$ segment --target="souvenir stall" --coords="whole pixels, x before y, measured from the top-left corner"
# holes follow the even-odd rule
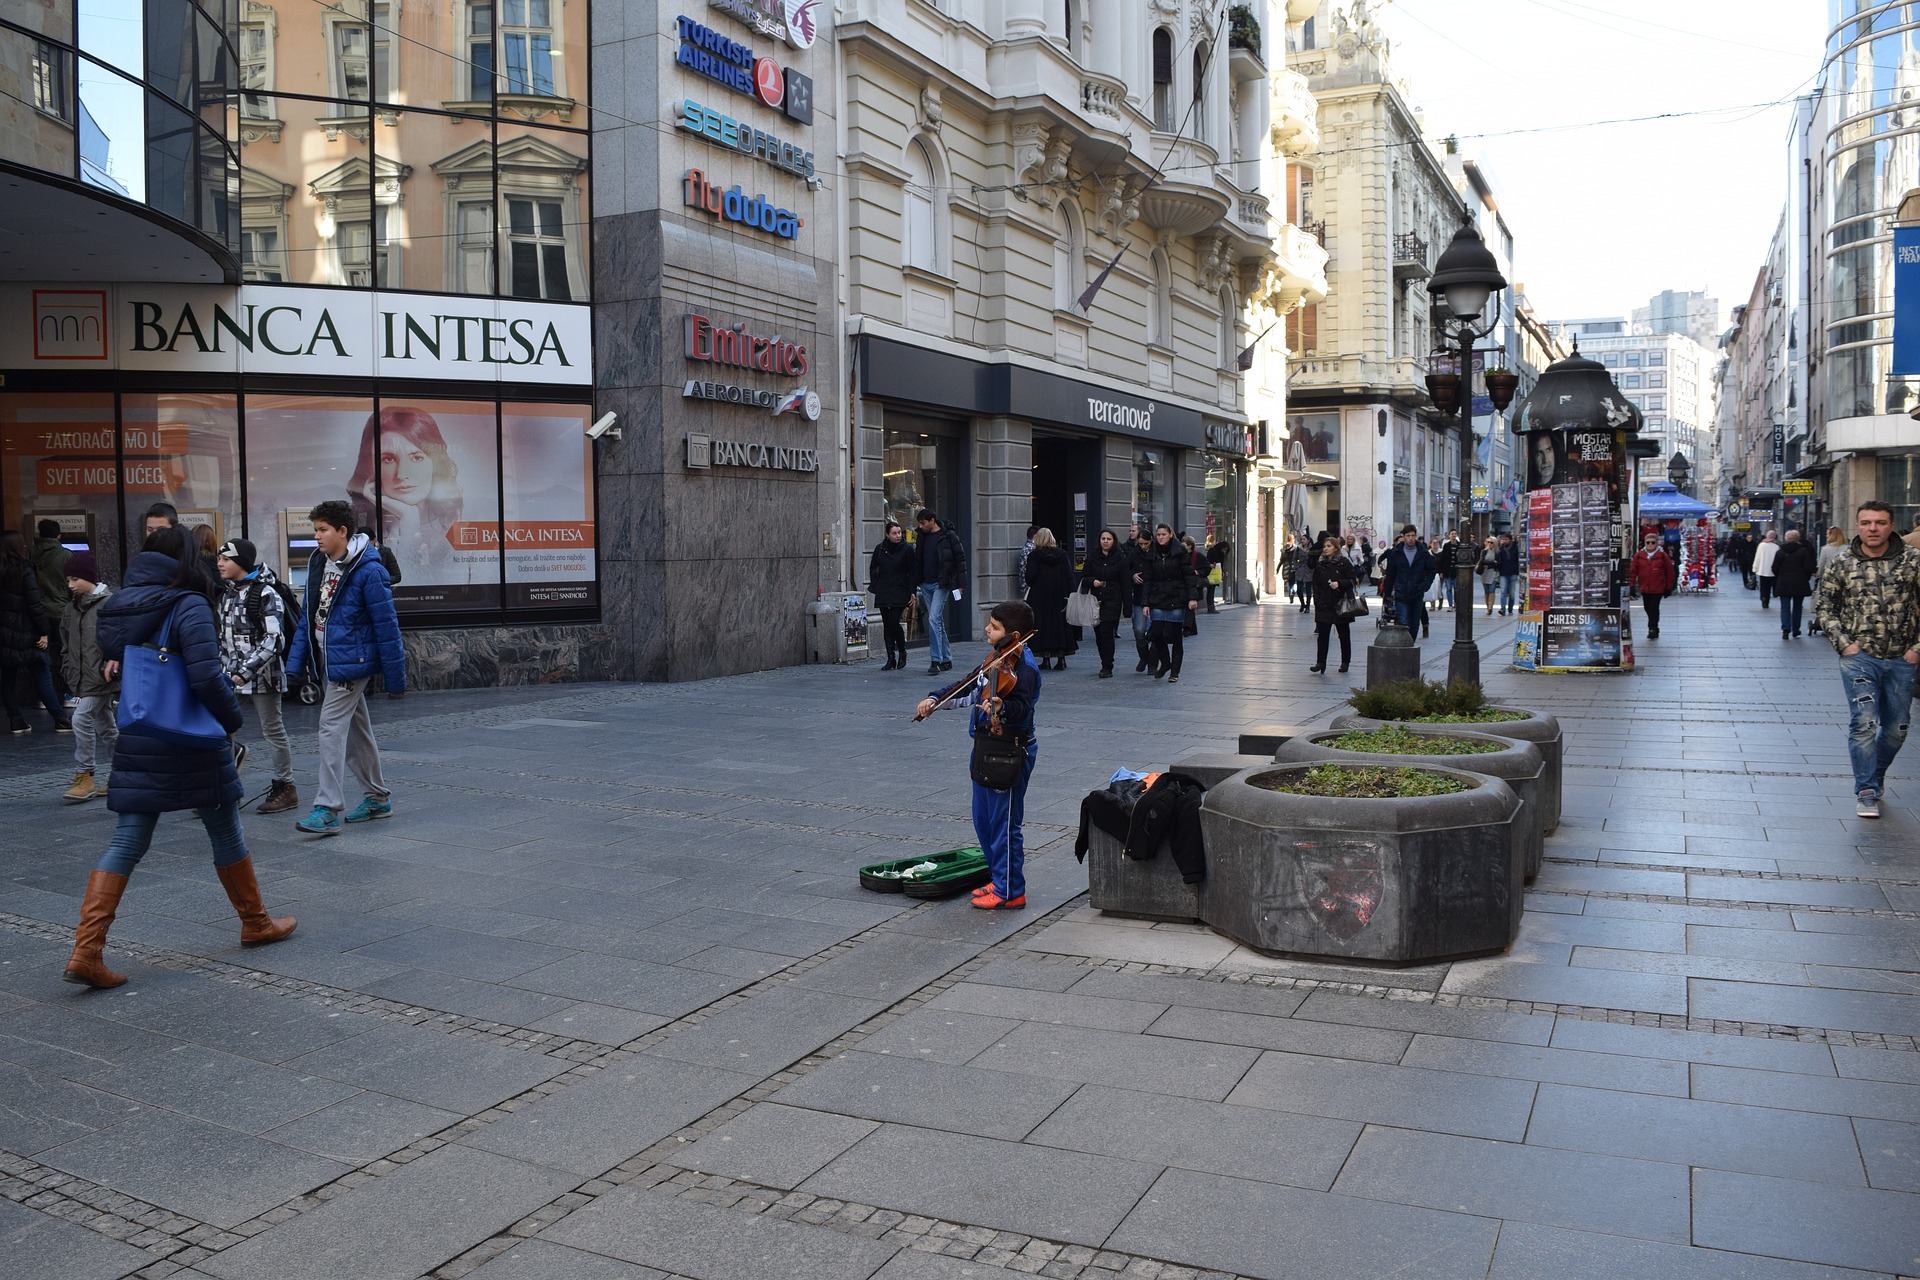
[[[1650,531],[1659,536],[1670,554],[1676,555],[1679,574],[1678,591],[1700,594],[1712,589],[1718,579],[1709,520],[1716,513],[1713,507],[1683,494],[1670,482],[1653,483],[1639,499],[1638,525],[1641,537]]]

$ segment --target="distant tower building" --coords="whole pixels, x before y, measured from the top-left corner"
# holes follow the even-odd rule
[[[1703,291],[1684,291],[1664,290],[1651,298],[1647,307],[1635,308],[1632,314],[1633,327],[1636,332],[1656,334],[1684,334],[1709,350],[1717,344],[1720,328],[1718,298]]]

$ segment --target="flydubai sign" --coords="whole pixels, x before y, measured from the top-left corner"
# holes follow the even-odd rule
[[[58,360],[58,366],[160,371],[414,377],[466,381],[592,384],[591,324],[587,308],[503,299],[342,291],[247,285],[239,288],[123,285],[96,290],[0,290],[0,367],[30,367]]]

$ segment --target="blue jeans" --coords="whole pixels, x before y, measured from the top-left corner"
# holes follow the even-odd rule
[[[1420,616],[1422,608],[1422,600],[1417,597],[1409,599],[1396,595],[1393,599],[1396,620],[1409,630],[1417,632],[1420,627]]]
[[[1908,734],[1916,668],[1902,658],[1883,659],[1860,653],[1839,659],[1849,709],[1849,751],[1856,795],[1864,793],[1879,797],[1887,770],[1900,750]]]
[[[1804,597],[1793,597],[1779,596],[1778,603],[1783,633],[1797,633],[1801,630],[1804,601]]]
[[[930,662],[946,663],[951,661],[951,651],[945,623],[946,609],[951,600],[950,593],[935,584],[922,584],[917,588],[925,619],[925,624],[928,636]]]
[[[1022,829],[1025,795],[1037,758],[1037,742],[1029,742],[1020,776],[1014,787],[1006,791],[995,791],[975,783],[972,787],[972,817],[977,838],[987,859],[995,892],[1005,900],[1024,895],[1024,843]]]
[[[1439,585],[1439,600],[1451,608],[1455,602],[1455,579],[1453,573],[1449,572],[1438,576],[1437,581]]]
[[[148,851],[160,814],[122,812],[111,840],[96,869],[128,876]],[[230,801],[218,807],[195,809],[195,813],[205,827],[211,843],[216,867],[225,867],[246,858],[248,853],[238,816],[237,802]]]
[[[1499,601],[1502,612],[1510,611],[1517,606],[1517,587],[1518,575],[1513,575],[1504,574],[1500,576]]]

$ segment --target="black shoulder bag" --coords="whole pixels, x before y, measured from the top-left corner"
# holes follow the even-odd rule
[[[984,729],[974,735],[970,768],[972,782],[995,791],[1009,791],[1018,783],[1025,760],[1027,742],[1022,736],[1008,732],[998,735]]]

